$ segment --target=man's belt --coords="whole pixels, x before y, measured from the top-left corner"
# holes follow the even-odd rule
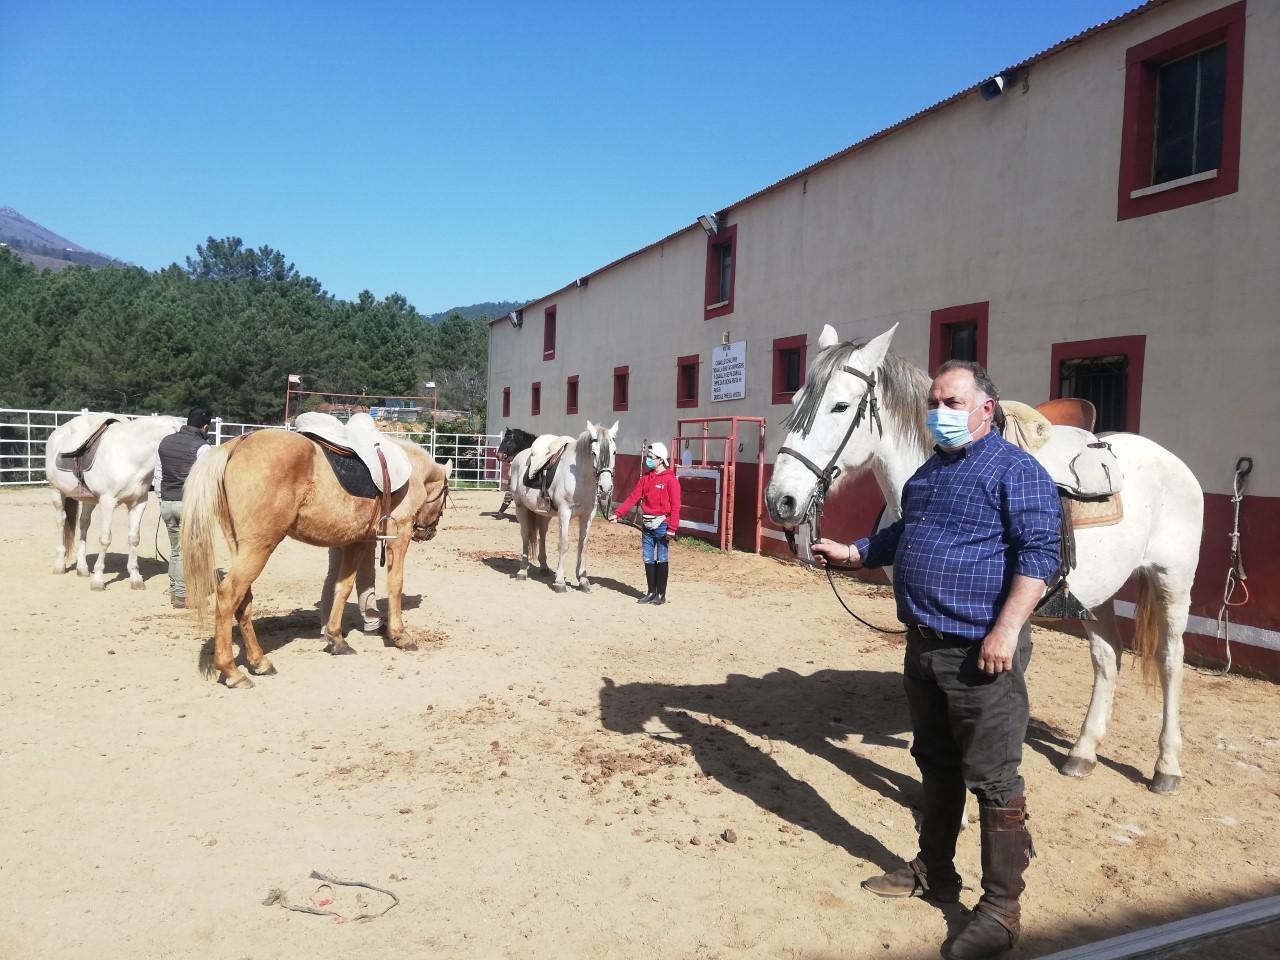
[[[958,634],[940,631],[923,624],[913,624],[908,627],[908,631],[914,631],[924,639],[932,641],[958,645],[963,644],[973,644],[981,641]]]

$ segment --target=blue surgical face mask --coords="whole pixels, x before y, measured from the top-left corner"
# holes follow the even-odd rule
[[[652,470],[656,467],[656,461],[652,458],[646,458],[644,462],[647,469]]]
[[[962,447],[974,439],[967,423],[973,411],[949,409],[943,406],[928,410],[926,424],[930,433],[939,446],[954,449]]]

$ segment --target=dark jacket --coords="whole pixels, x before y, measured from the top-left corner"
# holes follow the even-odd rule
[[[166,436],[159,444],[158,453],[162,474],[160,499],[168,501],[182,501],[183,486],[201,448],[207,445],[206,437],[195,427],[185,425],[177,432]]]

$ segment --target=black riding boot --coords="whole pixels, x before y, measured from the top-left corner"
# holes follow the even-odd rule
[[[953,942],[948,953],[951,960],[988,960],[1003,955],[1017,942],[1020,932],[1020,897],[1025,889],[1024,873],[1035,851],[1026,825],[1025,797],[1010,799],[1008,808],[980,807],[982,880],[983,894],[975,908],[970,923]]]
[[[655,564],[656,570],[656,593],[651,602],[654,606],[665,604],[666,600],[666,596],[669,566],[668,562],[659,562]]]
[[[655,587],[656,577],[656,564],[652,563],[645,563],[645,569],[647,584],[647,593],[636,602],[642,604],[647,604],[653,602],[656,591]]]
[[[918,855],[911,863],[887,874],[870,878],[862,883],[863,888],[882,897],[921,897],[948,903],[958,903],[962,882],[954,866],[954,856],[964,808],[966,792],[963,782],[926,779],[922,783],[920,797],[921,819]]]

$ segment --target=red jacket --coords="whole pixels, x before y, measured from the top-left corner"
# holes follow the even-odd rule
[[[680,502],[680,489],[679,482],[673,470],[667,469],[660,473],[649,471],[644,473],[631,494],[615,511],[616,516],[623,516],[639,501],[643,514],[667,516],[668,532],[675,532],[679,524]]]

